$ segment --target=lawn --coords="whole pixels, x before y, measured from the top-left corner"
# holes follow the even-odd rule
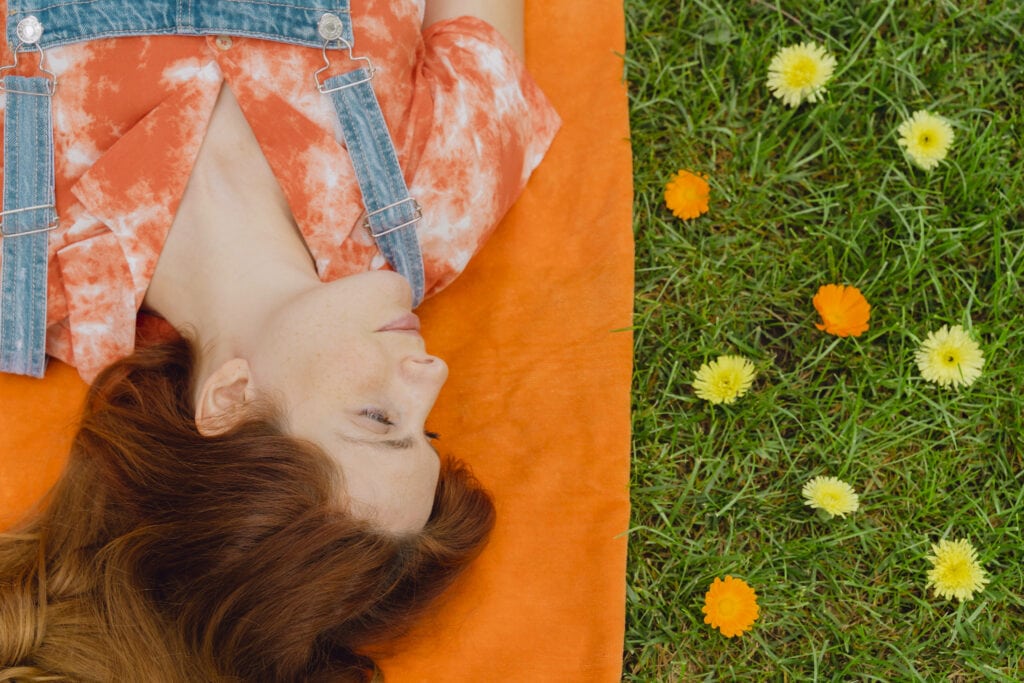
[[[1024,311],[1024,4],[1017,0],[933,1],[626,0],[627,53],[635,179],[636,291],[632,495],[624,681],[1024,681],[1024,348],[1020,328]],[[779,48],[816,41],[837,61],[821,101],[788,108],[766,86],[768,65]],[[942,387],[923,378],[914,357],[922,341],[943,325],[961,325],[985,354],[981,376],[968,386]],[[989,583],[964,602],[939,596],[928,584],[929,556],[939,539],[967,539],[975,548]],[[748,633],[729,639],[703,622],[704,595],[715,577],[741,577],[757,592],[760,616]],[[812,299],[822,284],[857,286],[871,304],[870,328],[860,336],[838,337],[817,329]],[[899,125],[920,109],[945,117],[956,135],[947,155],[931,172],[918,168],[897,141]],[[731,404],[712,404],[698,397],[692,384],[699,366],[727,353],[752,360],[758,373],[750,390]],[[665,207],[664,184],[680,168],[708,176],[709,211],[698,218],[679,220]],[[802,485],[819,475],[839,477],[859,493],[858,511],[830,519],[803,504]]]

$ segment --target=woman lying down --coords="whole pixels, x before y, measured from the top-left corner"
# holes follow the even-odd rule
[[[368,651],[401,635],[480,551],[495,518],[490,498],[459,461],[438,456],[426,420],[448,373],[444,361],[426,352],[414,307],[455,279],[517,197],[557,131],[559,119],[522,65],[522,1],[483,0],[246,2],[217,0],[200,3],[97,0],[90,3],[54,3],[33,12],[5,6],[10,65],[3,73],[5,137],[0,359],[5,371],[41,376],[46,354],[75,366],[91,386],[66,470],[36,514],[0,537],[0,681],[363,681],[376,672]]]

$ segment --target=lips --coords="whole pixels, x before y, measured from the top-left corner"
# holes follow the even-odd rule
[[[376,331],[399,331],[414,332],[418,333],[420,329],[420,320],[416,314],[409,312],[393,320]]]

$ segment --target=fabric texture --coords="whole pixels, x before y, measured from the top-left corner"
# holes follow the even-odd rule
[[[387,682],[488,681],[543,683],[587,683],[620,681],[624,627],[626,535],[629,527],[628,487],[632,301],[631,159],[623,69],[624,35],[623,6],[618,0],[527,0],[527,64],[563,119],[563,127],[515,206],[456,282],[419,309],[428,349],[446,359],[452,372],[426,427],[441,434],[438,449],[469,461],[497,501],[498,521],[491,542],[466,576],[443,599],[443,604],[382,662]],[[0,524],[11,521],[41,496],[60,472],[84,385],[71,367],[52,362],[45,380],[0,376]]]
[[[193,164],[222,83],[228,82],[283,190],[323,281],[387,266],[371,236],[362,226],[363,204],[331,101],[315,89],[313,74],[324,65],[321,50],[247,37],[157,36],[75,43],[45,50],[46,67],[56,75],[58,85],[53,100],[56,194],[60,225],[50,236],[47,353],[77,367],[87,381],[106,365],[134,349],[135,320]],[[377,71],[374,87],[411,193],[424,211],[417,229],[423,259],[426,297],[440,291],[460,273],[510,206],[545,153],[560,123],[557,115],[510,48],[490,25],[469,17],[438,23],[421,35],[422,4],[368,0],[352,10],[356,55],[369,57]],[[334,52],[331,73],[350,71],[345,54]],[[24,54],[21,60],[29,71],[34,54]]]

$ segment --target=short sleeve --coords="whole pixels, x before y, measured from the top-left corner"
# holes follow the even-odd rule
[[[541,163],[562,121],[512,48],[490,24],[471,16],[434,23],[424,33],[424,51],[416,87],[429,87],[432,98],[432,121],[420,148],[409,191],[423,206],[424,218],[419,234],[427,280],[427,296],[435,294],[450,283],[465,267],[521,193],[533,171]]]

